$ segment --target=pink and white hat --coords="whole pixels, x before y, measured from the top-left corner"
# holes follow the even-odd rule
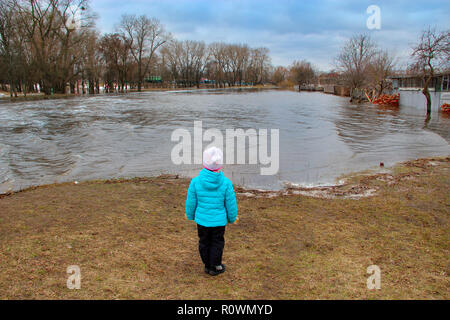
[[[203,154],[203,167],[211,171],[216,171],[220,170],[223,166],[223,153],[220,148],[215,147],[211,147],[211,148],[206,149]]]

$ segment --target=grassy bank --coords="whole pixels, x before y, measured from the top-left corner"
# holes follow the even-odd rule
[[[86,182],[78,184],[70,183],[40,187],[0,197],[0,298],[89,299],[242,299],[450,299],[449,282],[450,262],[449,257],[450,161],[448,157],[407,162],[392,169],[390,174],[361,174],[352,176],[346,186],[329,191],[331,197],[315,193],[313,198],[296,189],[276,196],[238,190],[240,224],[227,227],[224,259],[229,271],[215,278],[204,274],[197,250],[196,226],[185,220],[184,204],[188,181],[174,177],[147,178],[128,180]],[[366,289],[367,267],[374,264],[381,268],[381,289],[373,291]],[[81,267],[82,282],[80,290],[68,290],[66,269],[70,264]],[[354,198],[346,196],[359,186],[363,190],[374,189],[374,196]]]

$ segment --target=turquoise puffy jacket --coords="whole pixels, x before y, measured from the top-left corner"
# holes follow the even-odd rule
[[[226,226],[227,222],[234,223],[237,217],[237,211],[238,213],[236,198],[232,182],[224,176],[223,172],[216,173],[203,168],[197,177],[192,179],[187,193],[186,206],[186,215],[188,220],[194,220],[198,224],[205,227],[213,227]]]

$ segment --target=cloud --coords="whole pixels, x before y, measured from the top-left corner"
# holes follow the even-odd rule
[[[333,60],[343,43],[354,34],[363,32],[368,33],[384,48],[402,55],[401,59],[406,60],[411,44],[415,42],[420,32],[429,25],[434,25],[441,29],[449,29],[448,16],[450,9],[450,2],[437,0],[423,1],[414,0],[410,1],[325,0],[321,1],[259,0],[138,0],[120,1],[94,0],[91,5],[100,18],[97,24],[103,32],[113,32],[123,13],[144,14],[159,19],[176,38],[181,39],[203,40],[208,43],[219,41],[246,43],[253,47],[265,46],[270,49],[272,60],[275,65],[288,65],[294,60],[307,59],[323,70],[333,69]],[[366,10],[369,5],[378,5],[381,9],[382,28],[378,31],[366,29],[367,15]]]

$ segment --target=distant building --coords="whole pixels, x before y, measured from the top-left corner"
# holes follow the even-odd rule
[[[323,88],[323,92],[326,93],[338,95],[343,96],[350,96],[350,88],[346,86],[344,81],[339,73],[335,72],[328,72],[330,73],[325,73],[318,76],[318,86]]]
[[[409,75],[399,75],[390,77],[392,80],[392,84],[394,93],[398,93],[400,95],[399,106],[413,106],[421,108],[426,106],[426,99],[422,92],[424,84],[424,78],[422,75],[413,74]],[[450,103],[450,70],[440,73],[436,73],[431,82],[429,88],[432,104],[432,110],[438,110],[443,103]]]

